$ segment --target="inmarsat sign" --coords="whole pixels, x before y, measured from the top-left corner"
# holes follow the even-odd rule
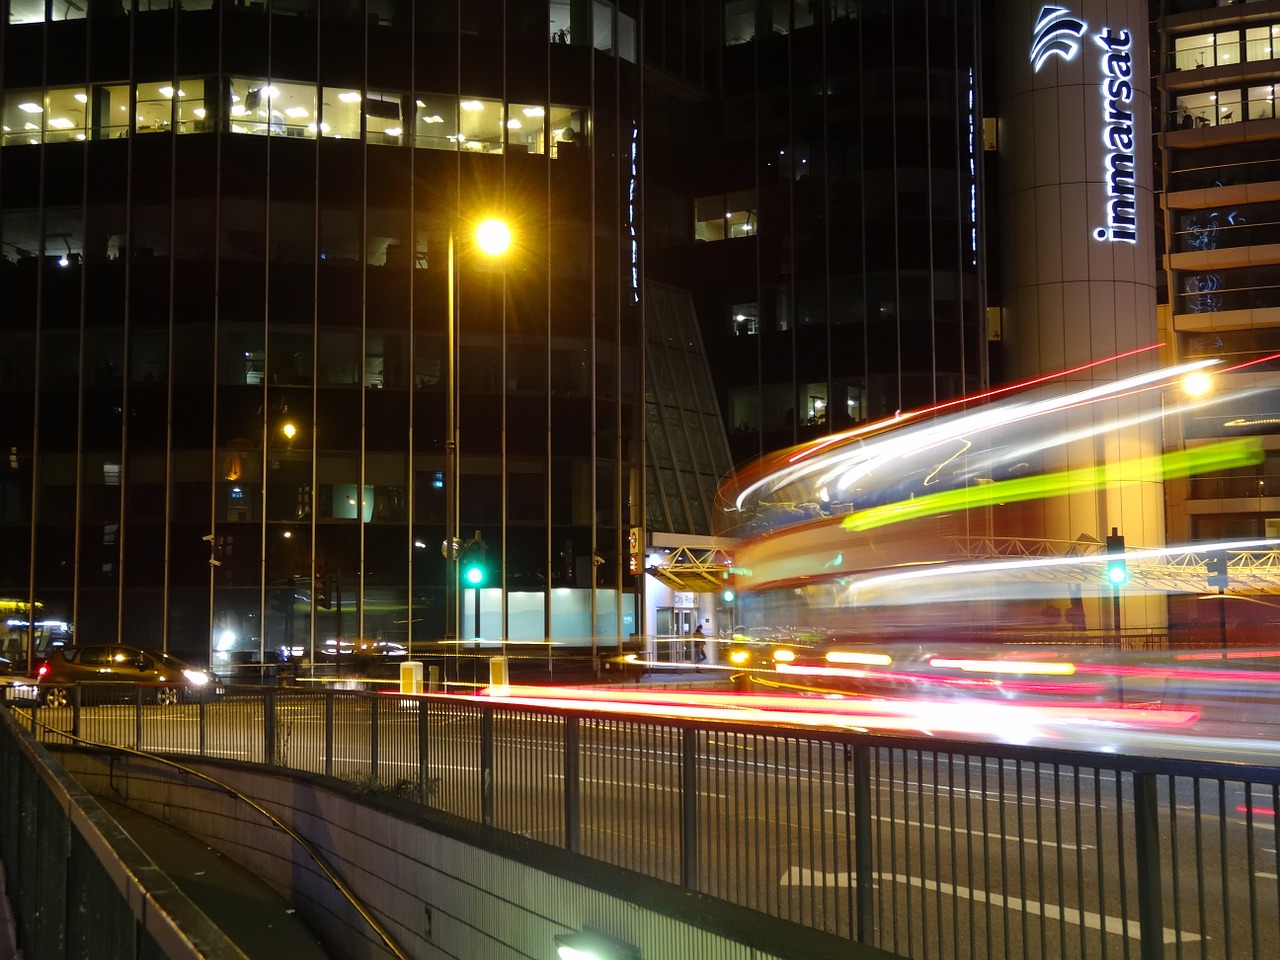
[[[1102,50],[1100,65],[1101,136],[1108,151],[1104,154],[1102,177],[1106,187],[1105,225],[1093,229],[1093,237],[1099,241],[1137,243],[1136,178],[1136,134],[1132,106],[1133,94],[1133,40],[1129,31],[1104,27],[1091,37]],[[1061,6],[1047,5],[1042,8],[1034,26],[1030,57],[1033,71],[1038,72],[1054,56],[1070,63],[1078,55],[1088,28],[1086,23]]]

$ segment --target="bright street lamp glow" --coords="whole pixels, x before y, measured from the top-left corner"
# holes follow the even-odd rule
[[[476,231],[476,240],[481,250],[488,255],[494,256],[502,254],[509,248],[511,240],[510,230],[503,221],[495,219],[489,219],[479,224]]]
[[[1208,392],[1211,385],[1211,380],[1208,374],[1198,371],[1187,375],[1182,382],[1183,389],[1189,396],[1199,396]]]
[[[296,428],[291,422],[283,424],[282,431],[287,440],[292,440],[296,434]]]

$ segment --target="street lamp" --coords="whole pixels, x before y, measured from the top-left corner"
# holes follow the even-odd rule
[[[456,224],[449,229],[447,252],[447,305],[448,325],[447,348],[447,392],[446,413],[447,427],[445,448],[446,528],[442,551],[446,559],[446,609],[445,640],[457,640],[460,617],[459,605],[461,594],[459,579],[459,500],[458,491],[460,479],[457,444],[458,439],[456,370],[457,366],[458,315],[455,291],[456,280],[455,243],[457,228]],[[476,223],[474,237],[476,246],[486,255],[495,257],[504,254],[511,245],[511,232],[504,220],[488,218]]]

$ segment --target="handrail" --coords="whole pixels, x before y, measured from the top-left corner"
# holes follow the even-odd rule
[[[322,853],[288,824],[264,806],[234,787],[210,775],[157,754],[118,745],[89,740],[68,732],[54,729],[31,712],[31,722],[58,736],[86,746],[124,754],[164,764],[215,786],[252,808],[289,836],[313,861],[348,902],[369,925],[390,952],[399,960],[412,960],[412,956],[400,948],[387,930],[355,894],[342,878],[330,865]]]

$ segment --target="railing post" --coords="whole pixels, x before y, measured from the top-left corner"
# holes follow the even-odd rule
[[[266,689],[264,693],[263,704],[263,729],[264,763],[272,765],[277,763],[276,748],[276,730],[275,699],[274,690]]]
[[[575,715],[566,716],[564,736],[565,842],[566,849],[575,853],[581,852],[580,732],[579,717]]]
[[[851,746],[853,761],[854,857],[856,914],[855,937],[856,942],[869,944],[874,941],[874,885],[872,851],[872,817],[870,779],[870,746],[864,743]]]
[[[697,730],[685,727],[682,731],[681,745],[682,749],[681,794],[682,821],[681,884],[688,889],[696,889],[698,881],[697,868],[698,839],[697,802]]]
[[[143,686],[135,684],[135,692],[134,703],[135,711],[134,715],[135,723],[135,731],[134,748],[140,751],[143,749],[143,712],[142,708],[143,694]]]
[[[481,804],[482,822],[489,827],[494,825],[494,757],[495,753],[494,712],[493,707],[484,707],[481,712],[481,732],[480,755],[481,783]]]
[[[198,735],[199,741],[198,746],[199,756],[204,757],[207,753],[207,702],[202,696],[198,704]]]
[[[429,779],[429,741],[428,714],[426,709],[427,701],[419,696],[415,701],[417,708],[418,753],[418,766],[419,800],[423,805],[427,805],[430,794]]]
[[[1156,773],[1134,773],[1135,842],[1140,938],[1140,955],[1143,960],[1161,960],[1164,956],[1163,935],[1161,872],[1160,868],[1157,784]]]
[[[371,705],[370,718],[371,722],[370,745],[370,780],[376,780],[378,773],[378,760],[379,734],[378,711],[379,698],[377,694],[371,694]]]
[[[332,689],[325,691],[325,735],[324,772],[326,776],[333,777],[334,757],[334,722],[335,706],[334,702],[336,694]]]

